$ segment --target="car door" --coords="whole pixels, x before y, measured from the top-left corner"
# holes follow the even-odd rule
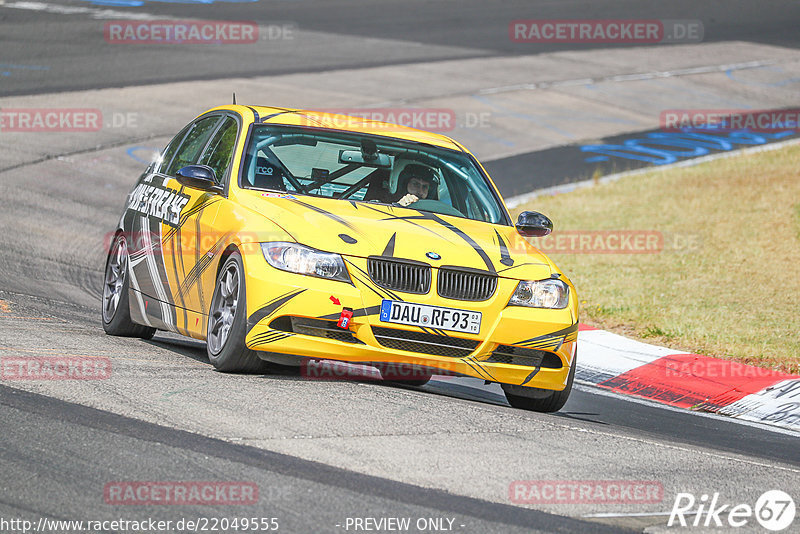
[[[215,273],[211,267],[226,244],[227,234],[216,226],[215,221],[220,205],[226,199],[223,195],[184,188],[183,192],[193,195],[189,207],[181,217],[184,221],[173,239],[165,242],[164,255],[166,262],[171,264],[180,282],[175,303],[185,310],[183,326],[189,335],[205,338],[205,317],[212,297]],[[239,121],[231,115],[226,115],[219,122],[207,142],[194,158],[193,164],[207,165],[212,168],[219,183],[224,189],[229,178],[231,160],[239,132]],[[176,172],[184,162],[172,166],[170,170]]]
[[[224,121],[224,114],[212,114],[201,117],[182,130],[166,148],[159,161],[140,181],[129,202],[130,221],[126,226],[134,238],[130,240],[131,287],[138,299],[132,306],[132,316],[137,309],[145,323],[158,328],[179,332],[188,335],[197,335],[206,297],[196,279],[208,265],[205,260],[209,234],[213,234],[213,223],[221,195],[184,186],[178,182],[175,176],[178,170],[188,165],[195,164],[202,158],[209,143]]]

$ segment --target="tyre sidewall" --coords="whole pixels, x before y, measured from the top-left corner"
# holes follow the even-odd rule
[[[252,370],[260,365],[260,361],[254,353],[245,346],[247,309],[245,273],[241,255],[235,250],[227,256],[217,278],[211,301],[213,305],[219,290],[219,281],[232,264],[236,264],[239,280],[236,312],[228,336],[219,352],[215,354],[207,343],[207,353],[210,361],[216,369],[225,372],[232,372]],[[208,340],[212,324],[210,309],[205,333]]]
[[[124,281],[118,303],[110,322],[106,322],[105,315],[101,310],[101,319],[104,330],[107,334],[112,335],[130,337],[139,337],[145,339],[151,339],[157,330],[151,327],[134,323],[131,317],[130,310],[130,271],[130,259],[128,256]],[[103,281],[104,285],[114,247],[119,239],[125,239],[118,234],[115,238],[111,248],[107,256],[105,267],[103,274]],[[105,288],[101,302],[101,306],[105,307]],[[126,244],[126,256],[127,254],[127,242]]]

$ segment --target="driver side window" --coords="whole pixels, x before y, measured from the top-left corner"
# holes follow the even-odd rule
[[[227,117],[222,125],[218,130],[209,144],[199,162],[199,163],[211,167],[215,172],[216,177],[219,182],[222,182],[232,159],[234,146],[236,143],[238,131],[238,123],[233,117]]]
[[[212,116],[200,120],[194,123],[165,169],[161,172],[170,176],[174,176],[176,172],[184,166],[193,164],[197,162],[200,152],[205,146],[215,127],[222,117],[218,116]],[[167,151],[168,152],[173,148],[170,146]]]

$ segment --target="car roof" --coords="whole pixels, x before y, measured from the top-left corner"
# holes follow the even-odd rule
[[[218,106],[209,111],[216,111],[225,110],[237,112],[245,118],[251,113],[257,113],[260,124],[272,124],[294,126],[370,134],[430,144],[452,150],[465,151],[464,147],[452,139],[444,135],[395,124],[372,120],[361,117],[341,114],[332,112],[261,106],[234,105]],[[363,108],[364,113],[369,112],[369,108]]]

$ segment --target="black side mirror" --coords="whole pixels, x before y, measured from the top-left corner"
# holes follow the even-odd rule
[[[178,182],[185,186],[211,192],[220,193],[224,190],[221,185],[217,183],[216,179],[215,172],[211,167],[204,165],[188,165],[177,171],[176,176]]]
[[[553,229],[553,223],[548,217],[538,212],[529,211],[521,212],[515,226],[518,233],[523,236],[528,237],[543,237],[551,233]]]

